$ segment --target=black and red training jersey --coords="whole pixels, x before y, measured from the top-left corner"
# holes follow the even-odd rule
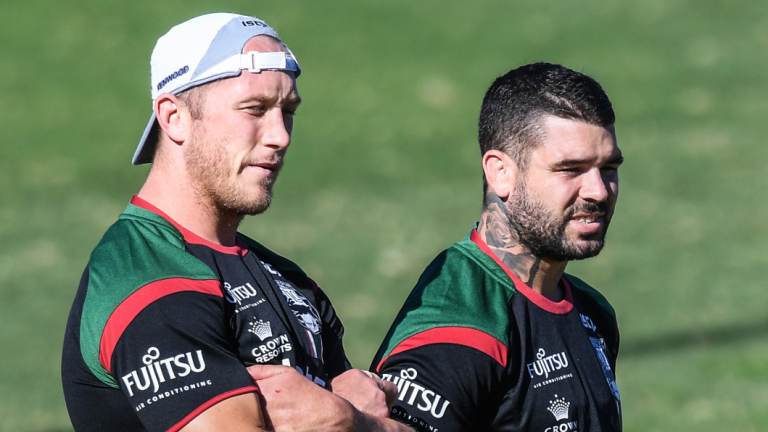
[[[497,258],[474,229],[468,237],[441,253],[426,269],[397,317],[373,361],[371,369],[397,385],[398,397],[391,411],[392,416],[423,431],[614,432],[622,429],[620,397],[614,374],[619,344],[619,335],[613,310],[603,296],[578,278],[565,274],[560,282],[566,298],[556,303],[533,291]]]
[[[294,367],[320,386],[328,387],[329,380],[350,367],[342,345],[343,328],[328,298],[299,267],[239,233],[234,247],[227,247],[207,241],[182,227],[148,202],[136,197],[94,250],[84,272],[67,322],[62,361],[62,378],[67,408],[76,431],[101,431],[178,430],[209,407],[226,398],[258,390],[244,367],[251,364],[280,364]]]

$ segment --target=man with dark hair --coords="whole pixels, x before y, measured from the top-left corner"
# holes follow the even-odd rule
[[[520,67],[496,79],[484,97],[479,120],[479,137],[484,175],[484,204],[479,223],[464,240],[443,251],[424,271],[388,333],[372,363],[372,369],[397,385],[398,398],[391,410],[393,416],[426,431],[494,430],[515,431],[621,431],[620,397],[614,374],[620,339],[613,309],[602,295],[581,280],[564,272],[568,261],[593,257],[601,251],[618,194],[618,168],[623,158],[616,143],[613,107],[599,84],[590,77],[558,65],[539,63]]]
[[[342,345],[343,327],[325,293],[296,265],[236,230],[243,217],[264,212],[270,204],[274,185],[290,144],[294,113],[300,102],[295,81],[301,72],[297,60],[271,27],[258,18],[217,12],[194,18],[173,27],[157,41],[151,57],[152,113],[133,158],[133,164],[153,163],[146,181],[96,247],[83,274],[67,323],[62,358],[62,382],[68,411],[75,430],[112,431],[173,430],[195,431],[332,430],[403,430],[407,427],[387,417],[387,396],[394,388],[368,372],[351,369]]]

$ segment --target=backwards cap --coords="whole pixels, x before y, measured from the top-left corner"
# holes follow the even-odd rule
[[[177,94],[194,87],[219,79],[237,76],[244,70],[257,74],[262,70],[276,70],[293,72],[297,78],[300,72],[297,59],[283,42],[286,52],[255,52],[242,53],[243,48],[248,40],[258,35],[266,35],[281,41],[276,31],[260,18],[227,13],[214,13],[193,18],[175,26],[158,39],[151,56],[151,93],[153,104],[159,95],[165,93]],[[154,110],[148,121],[131,162],[136,165],[152,162],[156,140],[157,124]]]

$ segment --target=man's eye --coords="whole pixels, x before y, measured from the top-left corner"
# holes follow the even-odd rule
[[[571,173],[579,173],[583,170],[579,167],[564,167],[559,169],[558,168],[558,172]]]
[[[258,106],[254,106],[252,107],[247,107],[246,106],[245,111],[249,114],[257,116],[261,116],[265,114],[266,110],[262,107]]]

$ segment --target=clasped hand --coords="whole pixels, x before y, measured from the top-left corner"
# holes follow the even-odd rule
[[[268,365],[256,365],[248,367],[248,371],[259,387],[267,421],[275,430],[286,431],[345,431],[366,429],[366,415],[376,417],[387,417],[391,403],[394,399],[396,390],[394,384],[384,381],[370,373],[355,369],[348,370],[332,380],[330,392],[315,384],[291,367]]]

